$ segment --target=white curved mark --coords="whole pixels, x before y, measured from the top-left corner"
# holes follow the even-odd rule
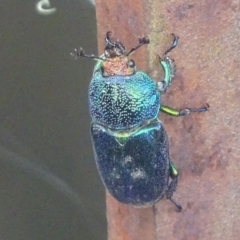
[[[95,6],[95,0],[87,0],[94,6]]]
[[[87,199],[82,199],[85,197],[79,195],[75,190],[68,185],[68,183],[54,174],[45,167],[40,165],[33,160],[35,159],[29,159],[22,156],[22,155],[11,150],[11,148],[18,152],[23,152],[31,154],[30,150],[26,147],[20,143],[21,142],[12,135],[0,124],[0,159],[12,164],[14,167],[19,168],[26,172],[31,174],[47,183],[53,187],[54,189],[58,191],[64,195],[73,202],[84,209],[83,204],[84,200],[87,201]]]
[[[56,8],[51,8],[51,4],[50,4],[49,0],[41,0],[36,4],[36,8],[37,12],[43,15],[48,15],[52,14],[56,12]]]
[[[90,223],[98,226],[98,223],[96,219],[92,218],[93,213],[92,209],[88,209],[84,203],[90,200],[83,195],[78,194],[75,189],[74,189],[65,181],[53,173],[44,166],[38,164],[39,160],[35,159],[36,158],[29,159],[22,155],[24,153],[30,155],[32,155],[30,150],[24,145],[14,136],[0,124],[0,160],[3,160],[18,169],[20,169],[29,174],[45,182],[58,192],[62,194],[79,208],[80,212],[83,216],[90,227]],[[22,152],[22,154],[16,153],[18,152]]]

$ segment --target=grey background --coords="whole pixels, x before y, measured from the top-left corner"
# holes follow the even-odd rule
[[[52,6],[56,7],[57,11],[51,15],[39,15],[35,9],[36,1],[10,0],[2,0],[0,8],[0,74],[1,78],[0,85],[0,228],[0,240],[30,240],[95,239],[101,240],[107,238],[105,211],[105,195],[104,188],[98,175],[93,157],[89,129],[90,119],[88,111],[87,91],[93,68],[94,62],[88,59],[74,60],[69,53],[76,47],[81,46],[89,53],[97,53],[96,28],[95,9],[89,2],[77,0],[66,0],[51,1]]]

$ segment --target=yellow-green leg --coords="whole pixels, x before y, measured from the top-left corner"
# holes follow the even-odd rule
[[[168,188],[166,192],[166,195],[167,199],[168,199],[176,206],[178,211],[180,212],[182,209],[181,205],[174,200],[173,201],[172,196],[177,187],[178,179],[178,172],[176,168],[170,160],[169,173],[169,175],[172,180],[168,186]]]
[[[163,69],[164,74],[164,78],[163,80],[158,82],[158,88],[161,93],[165,93],[175,75],[175,67],[174,60],[173,60],[167,56],[168,53],[176,47],[178,43],[178,39],[179,39],[176,35],[172,34],[173,36],[173,41],[171,45],[165,52],[162,57],[159,56],[160,63]]]
[[[161,111],[169,115],[178,117],[179,116],[183,116],[188,115],[192,112],[204,112],[208,110],[209,106],[210,105],[206,104],[206,107],[196,108],[186,108],[181,110],[177,110],[167,106],[161,105],[160,110]]]

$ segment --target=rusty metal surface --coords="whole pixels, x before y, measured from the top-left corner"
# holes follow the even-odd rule
[[[159,239],[178,240],[205,239],[209,240],[222,239],[238,240],[240,235],[240,132],[239,128],[240,120],[240,62],[239,58],[240,52],[240,0],[213,0],[193,1],[179,0],[161,1],[157,0],[141,1],[110,1],[97,0],[97,20],[99,43],[99,52],[104,48],[103,37],[107,30],[112,30],[116,36],[124,42],[126,47],[131,48],[137,41],[137,37],[145,35],[149,37],[151,41],[150,45],[139,50],[134,56],[134,60],[139,68],[145,70],[156,80],[161,74],[156,54],[161,54],[163,50],[169,43],[169,34],[173,32],[180,37],[179,45],[170,55],[175,59],[177,67],[176,77],[166,94],[162,97],[162,102],[166,105],[177,108],[192,107],[201,107],[206,103],[210,103],[210,110],[205,113],[176,118],[160,114],[160,118],[168,131],[170,146],[170,156],[180,173],[178,190],[173,197],[182,204],[183,209],[182,213],[177,213],[173,205],[168,200],[162,200],[156,204],[156,212],[154,213],[152,208],[144,209],[137,209],[117,203],[113,198],[107,197],[107,210],[109,226],[108,231],[110,240]]]

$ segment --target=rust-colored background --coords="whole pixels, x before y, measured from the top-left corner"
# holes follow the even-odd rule
[[[104,36],[107,31],[111,30],[125,45],[128,50],[137,43],[137,38],[144,35],[150,38],[151,44],[138,50],[134,56],[134,60],[139,68],[149,73],[154,79],[159,80],[161,75],[160,66],[157,59],[157,53],[161,54],[171,42],[169,34],[173,32],[180,37],[179,45],[170,55],[175,59],[177,67],[176,77],[167,92],[162,98],[162,102],[166,105],[177,108],[192,107],[201,107],[206,103],[210,103],[210,110],[205,113],[176,118],[161,114],[159,116],[167,130],[170,142],[170,157],[180,171],[179,185],[174,197],[182,206],[184,210],[180,213],[176,212],[173,204],[166,200],[162,200],[156,204],[156,210],[154,215],[153,208],[138,209],[118,203],[107,194],[107,204],[108,230],[109,240],[151,240],[155,239],[182,240],[200,239],[205,240],[240,240],[240,138],[239,134],[240,120],[240,6],[239,0],[195,0],[191,1],[181,0],[147,0],[123,0],[119,1],[111,0],[96,0],[99,52],[102,53],[104,46]]]

